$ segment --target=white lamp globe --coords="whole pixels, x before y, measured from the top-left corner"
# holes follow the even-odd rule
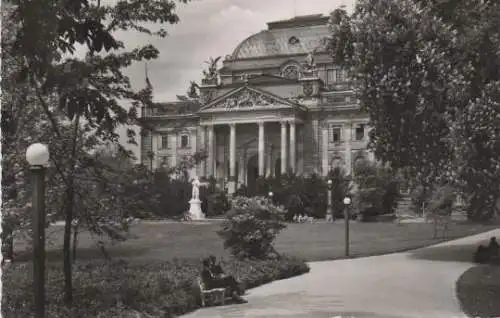
[[[343,203],[346,205],[352,204],[351,203],[351,199],[350,197],[346,197],[343,199]]]
[[[333,183],[331,179],[330,178],[327,182],[328,185],[332,185],[332,183]]]
[[[47,164],[49,160],[49,151],[47,146],[43,144],[39,143],[36,143],[29,146],[26,151],[26,159],[31,166],[42,166]]]
[[[269,196],[273,196],[273,192],[269,192],[268,194]]]

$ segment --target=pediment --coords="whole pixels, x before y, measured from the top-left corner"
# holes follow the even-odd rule
[[[277,107],[294,108],[299,106],[293,102],[280,97],[265,91],[248,86],[244,86],[227,93],[213,101],[201,109],[201,111],[222,110],[232,111],[235,110],[248,110],[254,108]]]

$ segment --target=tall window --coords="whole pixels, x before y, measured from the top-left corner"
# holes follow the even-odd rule
[[[168,147],[168,136],[167,134],[162,134],[158,140],[158,148],[161,149],[167,149]]]
[[[360,124],[356,126],[355,134],[356,140],[356,141],[360,141],[364,140],[365,136],[365,126],[364,124]]]
[[[189,136],[187,134],[183,134],[181,135],[180,146],[182,148],[188,148],[189,146]]]
[[[338,68],[334,68],[332,69],[327,69],[326,74],[326,84],[327,86],[341,83],[347,81],[347,79],[346,72],[343,70]]]
[[[330,127],[330,142],[333,143],[340,143],[341,141],[342,136],[341,132],[341,128],[340,126],[332,125]]]

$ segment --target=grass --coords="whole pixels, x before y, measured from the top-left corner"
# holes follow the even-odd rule
[[[114,258],[130,260],[170,260],[174,258],[187,259],[199,259],[207,255],[207,251],[219,257],[228,257],[221,240],[215,232],[221,227],[219,222],[214,221],[202,223],[154,223],[146,222],[132,226],[130,237],[127,241],[113,245],[108,245],[107,249],[110,255]],[[437,239],[432,239],[433,229],[432,224],[412,223],[403,224],[385,223],[350,223],[350,249],[352,257],[361,257],[410,250],[444,241],[484,232],[499,227],[494,225],[459,223],[451,225],[445,239],[441,238]],[[318,261],[344,258],[344,225],[342,221],[333,224],[325,223],[299,224],[291,224],[279,234],[275,246],[278,252],[309,261]],[[54,226],[49,229],[48,237],[52,244],[47,244],[47,255],[48,261],[59,262],[62,258],[62,227]],[[95,239],[90,236],[88,232],[84,232],[79,235],[77,255],[78,259],[90,259],[103,257],[95,245]],[[15,261],[26,261],[31,258],[31,254],[22,251],[22,244],[17,243]]]
[[[456,286],[458,298],[465,313],[472,317],[479,317],[484,318],[500,316],[500,264],[492,264],[488,265],[479,265],[471,268],[461,275]]]

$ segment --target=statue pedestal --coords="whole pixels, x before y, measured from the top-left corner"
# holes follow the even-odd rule
[[[205,219],[205,215],[202,211],[201,206],[201,201],[198,199],[192,199],[189,201],[190,205],[189,214],[192,220],[200,220]]]

